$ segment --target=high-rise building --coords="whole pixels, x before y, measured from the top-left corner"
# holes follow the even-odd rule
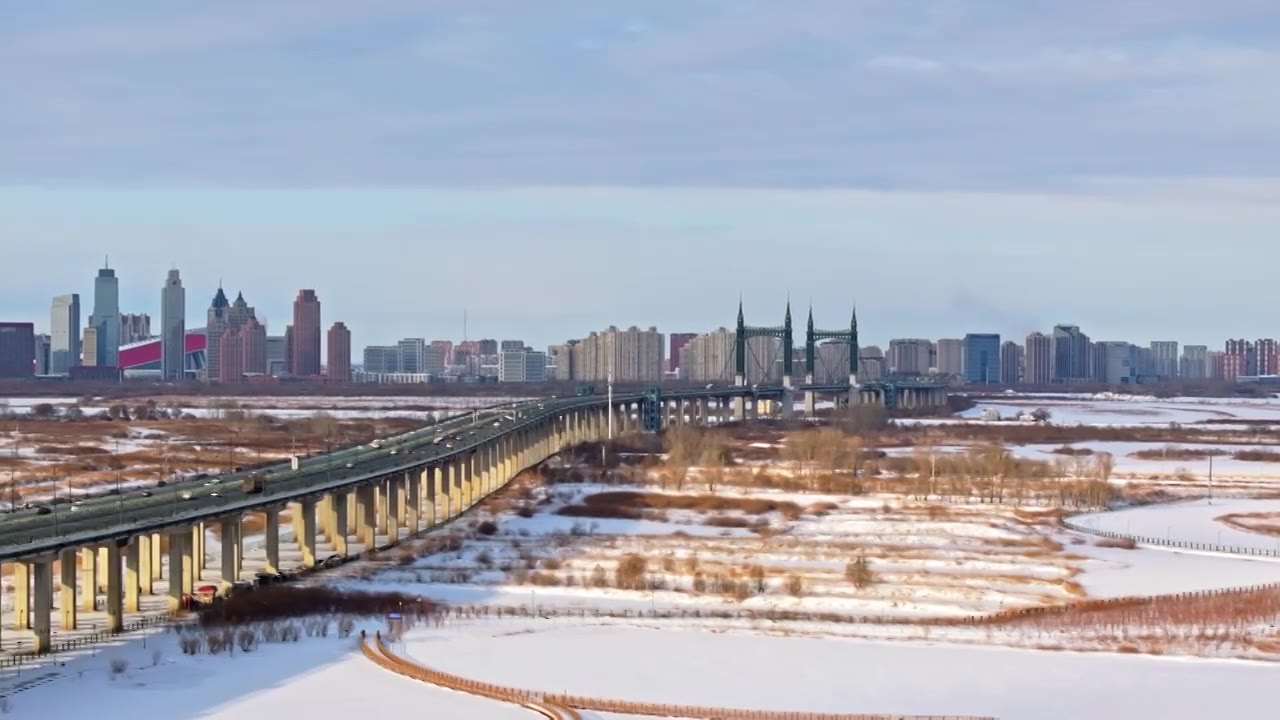
[[[887,359],[890,370],[895,373],[912,374],[927,374],[933,366],[933,344],[929,339],[915,338],[898,338],[890,341]]]
[[[119,291],[118,280],[113,269],[106,267],[100,269],[94,283],[94,308],[89,323],[96,329],[95,336],[96,346],[83,348],[86,355],[92,351],[95,358],[95,365],[113,367],[118,366],[119,332]]]
[[[1150,348],[1152,359],[1152,370],[1155,375],[1161,378],[1173,378],[1179,376],[1179,343],[1175,341],[1151,341]]]
[[[1273,339],[1258,339],[1255,344],[1256,367],[1255,374],[1268,376],[1278,374],[1280,357],[1278,354],[1277,341]]]
[[[1228,339],[1225,344],[1225,350],[1223,363],[1224,371],[1224,379],[1233,380],[1241,376],[1248,376],[1257,375],[1258,368],[1256,347],[1253,343],[1243,339]]]
[[[314,290],[310,289],[301,289],[293,305],[293,366],[292,371],[294,375],[308,377],[319,376],[321,372],[321,304]]]
[[[83,349],[83,357],[79,365],[85,367],[99,367],[99,355],[95,348],[100,348],[99,341],[99,328],[91,324],[84,328],[82,338],[81,345]]]
[[[343,322],[335,322],[327,332],[327,357],[326,378],[332,382],[350,382],[352,378],[351,363],[351,332]]]
[[[1226,353],[1219,351],[1206,351],[1206,371],[1208,379],[1219,380],[1227,379],[1225,365]]]
[[[150,315],[144,313],[138,314],[122,313],[119,317],[119,342],[121,346],[145,340],[151,339]]]
[[[1092,364],[1090,356],[1090,338],[1074,325],[1056,325],[1053,330],[1052,340],[1053,346],[1053,378],[1055,382],[1082,382],[1091,379],[1090,369]]]
[[[681,354],[684,348],[690,340],[698,335],[695,333],[672,333],[669,335],[668,372],[675,372],[681,369]]]
[[[447,366],[447,356],[448,350],[445,346],[433,344],[424,348],[423,355],[423,368],[422,372],[438,377],[443,375]]]
[[[238,331],[241,337],[242,353],[241,369],[245,375],[265,375],[268,371],[268,341],[265,327],[254,317],[250,317],[240,325]]]
[[[170,269],[168,273],[161,295],[161,378],[167,380],[176,380],[183,379],[185,374],[185,292],[177,269]]]
[[[432,340],[429,347],[440,348],[442,351],[442,362],[445,367],[456,364],[453,357],[454,349],[454,345],[452,341],[446,340]]]
[[[936,344],[937,352],[937,359],[936,368],[939,373],[959,376],[964,374],[964,343],[962,339],[948,338],[938,340]]]
[[[1010,340],[1002,343],[1000,347],[1000,383],[1009,386],[1018,385],[1021,381],[1023,364],[1024,364],[1023,348],[1014,341]]]
[[[714,331],[698,335],[686,342],[681,352],[680,369],[682,377],[692,382],[707,383],[724,383],[733,381],[734,372],[735,332],[722,327]]]
[[[524,350],[526,346],[523,340],[515,340],[509,339],[507,340],[502,340],[499,345],[498,352],[506,352],[510,351],[519,352]]]
[[[81,348],[81,335],[80,298],[78,294],[69,294],[54,297],[52,302],[50,344],[50,374],[65,375],[69,373],[71,367],[80,364]]]
[[[497,355],[499,348],[498,341],[494,339],[483,339],[475,341],[477,344],[477,354],[482,355]]]
[[[363,371],[372,374],[396,374],[402,372],[400,362],[400,348],[396,346],[366,346],[363,352]]]
[[[570,381],[575,379],[577,374],[573,362],[573,347],[578,341],[570,341],[566,343],[550,346],[547,353],[554,372],[550,378],[559,381]]]
[[[971,333],[965,335],[963,342],[964,346],[964,371],[965,382],[969,384],[995,384],[1000,382],[1000,350],[1001,340],[999,334],[977,334]]]
[[[220,354],[220,361],[217,381],[221,383],[236,383],[242,381],[244,376],[244,337],[241,329],[226,329],[219,338]]]
[[[1095,365],[1094,372],[1097,380],[1113,386],[1135,384],[1138,376],[1135,355],[1136,346],[1124,341],[1100,341],[1094,344]]]
[[[51,372],[51,337],[47,334],[37,334],[34,338],[35,368],[36,375],[49,375]]]
[[[220,342],[222,334],[228,329],[228,319],[229,303],[221,286],[219,286],[207,312],[205,329],[206,337],[206,354],[205,371],[207,379],[216,381],[220,375]]]
[[[266,341],[267,363],[267,373],[274,376],[286,374],[288,366],[288,354],[286,344],[286,337],[282,336],[268,336]]]
[[[542,352],[523,350],[517,351],[499,351],[498,378],[499,382],[519,382],[532,383],[545,381],[545,373],[547,362],[547,355]]]
[[[0,378],[21,379],[33,377],[35,368],[35,336],[33,323],[11,322],[0,322]]]
[[[413,374],[419,374],[426,373],[426,351],[427,345],[424,338],[404,338],[397,343],[400,354],[398,364],[400,373]]]
[[[1183,348],[1179,369],[1179,376],[1190,379],[1204,379],[1209,378],[1208,347],[1203,345],[1188,345]]]
[[[664,344],[662,335],[654,326],[645,331],[633,326],[624,331],[612,326],[602,332],[594,332],[574,346],[573,366],[580,375],[577,379],[588,381],[604,381],[611,371],[616,382],[655,383],[661,381],[664,371]]]
[[[1053,381],[1054,358],[1052,338],[1039,332],[1033,332],[1027,336],[1025,343],[1025,369],[1022,379],[1023,383],[1033,385],[1046,385]]]
[[[287,325],[284,336],[285,356],[285,374],[294,375],[295,344],[294,331],[293,325]]]

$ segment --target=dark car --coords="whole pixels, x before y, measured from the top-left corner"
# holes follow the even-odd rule
[[[36,509],[36,515],[47,515],[52,513],[52,509],[47,506],[38,506]]]

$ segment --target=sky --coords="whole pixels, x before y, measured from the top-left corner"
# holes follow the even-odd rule
[[[317,289],[326,323],[346,321],[357,347],[409,336],[462,338],[464,308],[470,337],[517,337],[539,347],[613,324],[695,332],[733,324],[739,297],[752,324],[779,324],[788,297],[799,318],[811,302],[819,326],[843,327],[856,301],[864,344],[991,331],[1014,337],[1072,322],[1096,339],[1175,339],[1218,346],[1225,337],[1279,335],[1268,292],[1280,253],[1280,42],[1280,5],[1271,0],[1103,1],[690,0],[671,1],[223,0],[217,3],[47,1],[6,4],[0,21],[0,320],[31,320],[47,330],[51,296],[78,291],[89,314],[92,278],[107,254],[121,279],[122,310],[159,315],[160,288],[169,267],[179,267],[188,291],[188,325],[197,327],[219,282],[257,307],[273,333],[283,332],[298,287]]]

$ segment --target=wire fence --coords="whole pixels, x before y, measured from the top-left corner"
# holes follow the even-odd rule
[[[1119,540],[1129,540],[1135,543],[1180,549],[1259,557],[1280,557],[1280,550],[1245,546],[1232,546],[1180,540],[1176,539],[1134,535],[1098,529],[1079,524],[1065,518],[1062,525],[1074,531],[1095,536]]]

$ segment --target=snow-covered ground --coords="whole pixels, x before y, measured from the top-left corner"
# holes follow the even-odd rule
[[[374,415],[385,417],[424,417],[435,413],[412,408],[432,407],[448,413],[481,408],[504,403],[523,401],[531,398],[476,396],[399,396],[339,397],[317,396],[275,397],[180,397],[154,397],[159,406],[198,417],[213,417],[228,410],[238,410],[284,418],[310,417],[321,411],[338,418],[364,417]],[[36,398],[0,398],[0,413],[26,414],[38,405],[47,404],[60,411],[80,403],[81,397],[40,397]],[[79,406],[86,415],[105,412],[114,401],[131,407],[144,400],[127,397],[118,401],[96,399]]]
[[[1076,517],[1072,521],[1083,527],[1128,535],[1176,541],[1280,552],[1280,538],[1263,535],[1234,528],[1218,520],[1220,516],[1239,513],[1280,512],[1280,500],[1220,499],[1199,499],[1175,504],[1143,506]]]
[[[1046,396],[1042,397],[1014,397],[1007,400],[980,400],[975,407],[959,413],[962,420],[981,420],[985,410],[995,410],[1002,418],[1013,418],[1042,407],[1051,412],[1051,423],[1062,425],[1146,426],[1174,423],[1189,425],[1211,421],[1273,421],[1280,427],[1280,400],[1271,399],[1199,398],[1158,399],[1138,396]]]
[[[558,690],[611,698],[777,710],[990,715],[1006,720],[1098,720],[1239,718],[1268,716],[1275,666],[1259,663],[1172,660],[1148,657],[825,639],[617,627],[510,625],[462,626],[409,634],[403,651],[422,663],[469,677],[531,689]]]

